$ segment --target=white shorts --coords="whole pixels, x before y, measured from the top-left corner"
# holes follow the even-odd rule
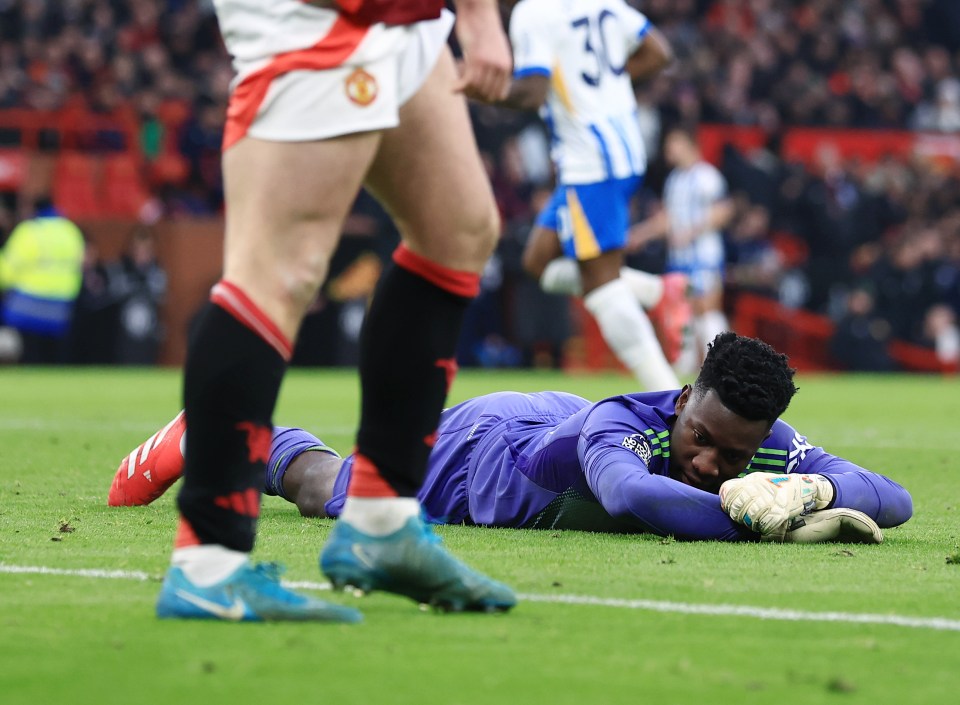
[[[445,9],[438,19],[402,26],[373,25],[368,27],[352,24],[334,10],[313,7],[297,0],[216,0],[217,14],[226,47],[232,56],[237,75],[232,86],[223,146],[225,150],[247,134],[264,140],[288,142],[318,140],[359,132],[387,129],[399,125],[399,108],[419,90],[433,68],[453,26],[454,16]]]

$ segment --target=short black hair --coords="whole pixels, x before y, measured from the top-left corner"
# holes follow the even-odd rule
[[[795,370],[788,365],[788,357],[761,340],[738,335],[732,332],[725,332],[716,336],[708,346],[708,351],[694,386],[694,391],[701,396],[711,389],[715,391],[724,405],[738,415],[749,420],[765,420],[771,425],[783,414],[797,390],[793,382]]]

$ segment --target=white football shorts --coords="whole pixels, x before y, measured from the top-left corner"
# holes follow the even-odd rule
[[[232,85],[223,145],[225,150],[247,134],[264,140],[288,142],[311,141],[359,132],[387,129],[399,124],[399,108],[419,90],[433,68],[453,26],[454,15],[445,9],[438,19],[402,26],[352,24],[333,9],[317,8],[295,0],[215,0],[216,10],[226,48],[231,53],[237,76]]]

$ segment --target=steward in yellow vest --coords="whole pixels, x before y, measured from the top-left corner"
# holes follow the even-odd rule
[[[54,338],[64,338],[69,331],[75,300],[81,287],[84,239],[81,231],[74,223],[56,212],[49,200],[41,198],[36,205],[36,215],[15,227],[0,253],[0,288],[4,292],[0,314],[3,324],[18,329],[22,335],[35,335]]]

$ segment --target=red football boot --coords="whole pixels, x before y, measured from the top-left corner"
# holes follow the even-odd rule
[[[146,505],[157,499],[182,475],[184,464],[183,449],[182,445],[186,426],[182,410],[176,417],[127,456],[121,463],[116,473],[108,495],[108,506],[127,506]]]
[[[685,335],[691,323],[693,314],[691,304],[688,297],[689,279],[686,274],[675,272],[662,275],[663,293],[658,303],[647,313],[655,328],[666,358],[671,364],[677,361],[682,351]]]

